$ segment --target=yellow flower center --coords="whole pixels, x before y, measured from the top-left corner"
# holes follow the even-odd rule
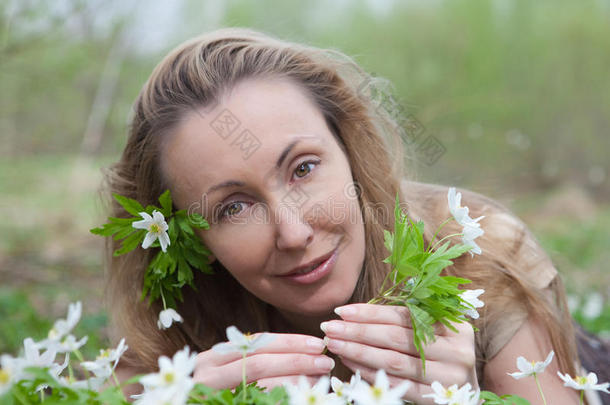
[[[452,398],[453,396],[453,390],[446,390],[445,394],[446,398]]]
[[[583,376],[577,376],[575,379],[578,384],[581,385],[585,385],[587,382],[587,378]]]
[[[53,328],[49,330],[48,334],[48,338],[53,339],[58,336],[58,331],[57,333],[56,329]]]
[[[6,371],[2,369],[0,369],[0,385],[4,385],[8,383],[10,378],[10,374]]]
[[[110,356],[110,352],[107,348],[106,350],[100,350],[100,354],[97,357],[98,360],[104,358],[106,358]]]
[[[313,395],[309,395],[307,402],[310,404],[316,404],[317,401],[315,396]]]
[[[175,378],[174,373],[170,372],[163,374],[163,379],[166,384],[171,384],[174,382]]]
[[[531,361],[532,368],[533,367],[537,364],[536,363],[535,361]]]
[[[161,229],[159,225],[155,223],[152,223],[149,228],[149,232],[154,233],[160,233],[161,231]]]
[[[379,399],[381,398],[383,393],[382,389],[376,386],[372,386],[371,389],[372,394],[374,398]]]

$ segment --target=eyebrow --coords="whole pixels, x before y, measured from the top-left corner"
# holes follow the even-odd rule
[[[230,187],[234,187],[238,186],[241,187],[245,185],[244,181],[234,180],[228,180],[213,186],[208,189],[207,194],[209,194],[220,189]],[[276,170],[280,168],[282,164],[290,152],[302,139],[297,139],[292,142],[284,148],[277,161],[275,166]]]

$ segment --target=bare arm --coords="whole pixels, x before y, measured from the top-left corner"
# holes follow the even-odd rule
[[[517,371],[516,362],[517,357],[522,356],[531,361],[543,361],[552,349],[548,337],[543,327],[528,319],[511,339],[486,365],[483,372],[484,378],[483,384],[486,389],[499,395],[508,394],[518,395],[530,401],[532,405],[543,403],[534,378],[528,377],[516,380],[506,373]],[[548,405],[579,404],[579,398],[576,391],[563,386],[562,381],[557,377],[558,361],[555,357],[543,373],[537,375]]]

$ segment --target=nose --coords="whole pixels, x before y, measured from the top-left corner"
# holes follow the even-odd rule
[[[306,248],[311,242],[313,238],[313,229],[310,223],[304,220],[300,207],[280,205],[275,216],[276,236],[276,246],[278,250],[296,250]]]

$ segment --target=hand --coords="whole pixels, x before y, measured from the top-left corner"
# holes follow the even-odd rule
[[[478,388],[475,365],[474,331],[469,323],[454,324],[459,333],[454,332],[439,323],[435,328],[436,341],[424,347],[426,358],[426,372],[424,377],[422,370],[421,360],[413,342],[411,325],[408,308],[400,306],[364,304],[352,304],[337,308],[336,312],[341,316],[342,320],[333,320],[321,323],[321,328],[325,333],[328,350],[338,355],[344,365],[353,371],[360,370],[362,378],[374,384],[376,370],[382,369],[386,371],[392,387],[407,379],[414,383],[403,398],[421,404],[433,404],[432,399],[420,396],[432,392],[431,385],[433,381],[438,381],[446,387],[455,384],[459,386],[469,382],[474,389]]]
[[[316,337],[296,334],[272,334],[276,337],[272,342],[256,351],[247,355],[246,360],[246,379],[248,384],[255,381],[262,387],[270,388],[281,385],[285,382],[296,384],[300,375],[306,375],[309,379],[311,384],[317,381],[321,376],[329,373],[334,366],[334,361],[329,357],[321,354],[325,347],[323,340]],[[234,388],[242,383],[242,354],[238,352],[220,354],[211,349],[197,354],[194,381],[216,389]]]

